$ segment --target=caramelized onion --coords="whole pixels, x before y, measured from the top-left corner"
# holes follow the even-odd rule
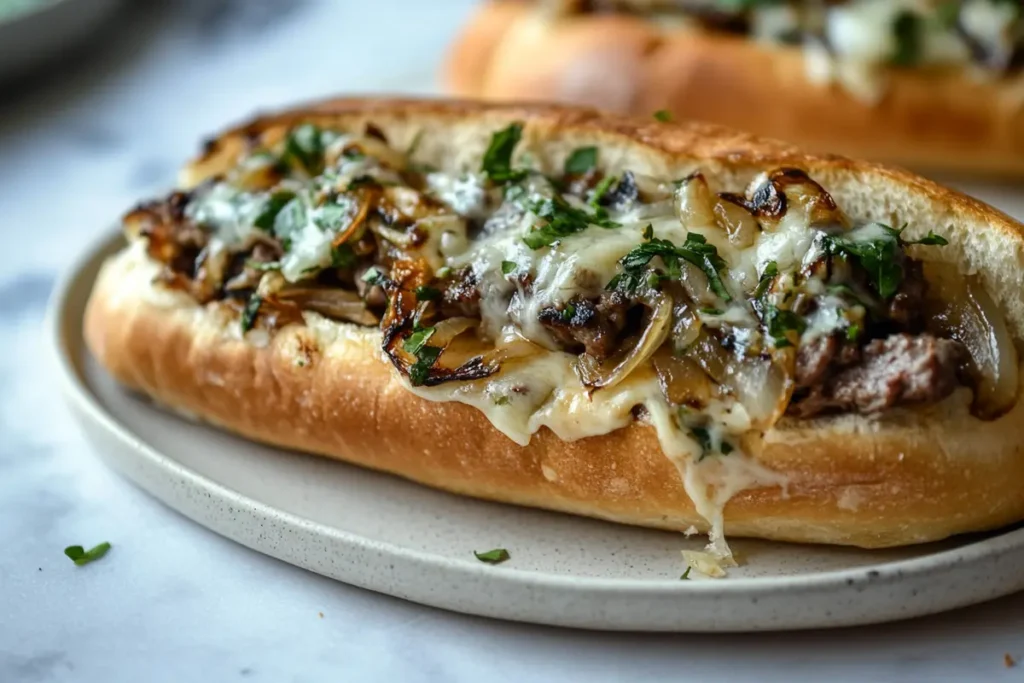
[[[748,187],[745,203],[752,213],[762,220],[762,224],[769,228],[773,226],[790,211],[796,210],[804,213],[809,225],[846,225],[847,221],[829,193],[801,170],[792,168],[782,168],[761,176]]]
[[[700,318],[686,300],[681,297],[675,301],[673,309],[673,321],[671,335],[674,349],[678,352],[683,351],[696,341],[702,326],[702,322]]]
[[[686,228],[716,226],[717,224],[713,210],[714,200],[704,176],[698,172],[681,181],[676,192],[676,215]]]
[[[359,240],[365,230],[366,223],[369,213],[376,205],[380,197],[380,190],[371,186],[361,188],[356,192],[358,204],[352,213],[352,217],[347,227],[336,236],[332,242],[332,246],[337,247],[344,243]]]
[[[1018,361],[1016,349],[1001,312],[976,277],[961,275],[952,264],[925,263],[925,275],[929,283],[928,326],[937,335],[959,341],[967,348],[977,379],[973,411],[982,418],[994,418],[1010,409],[1018,397]]]
[[[581,382],[586,386],[594,389],[614,386],[623,380],[655,353],[669,335],[672,319],[672,299],[667,296],[661,296],[654,304],[646,326],[635,341],[631,340],[624,344],[621,351],[602,362],[587,354],[582,354],[577,361],[576,370]]]
[[[792,354],[780,353],[777,359],[739,356],[731,353],[705,328],[700,333],[695,343],[687,349],[685,356],[697,363],[708,376],[732,395],[744,406],[753,424],[763,429],[774,423],[785,411],[793,390],[792,371],[787,369],[787,363],[792,361]]]
[[[713,211],[718,225],[727,233],[730,243],[739,248],[746,248],[752,246],[759,231],[759,227],[755,218],[746,207],[736,202],[729,195],[718,199],[714,204]]]
[[[654,354],[653,363],[663,394],[670,404],[687,406],[697,408],[704,406],[717,395],[717,388],[708,376],[692,358],[675,356],[668,347],[663,347]]]
[[[277,292],[276,297],[281,300],[289,301],[304,309],[314,311],[332,319],[351,322],[362,325],[375,325],[379,323],[379,318],[366,308],[364,303],[357,293],[337,288],[319,287],[288,287]]]
[[[356,151],[367,157],[375,158],[383,165],[394,170],[400,171],[405,169],[407,165],[406,156],[383,141],[374,137],[366,136],[340,138],[336,143],[329,146],[325,153],[325,160],[328,165],[334,165],[344,153]]]

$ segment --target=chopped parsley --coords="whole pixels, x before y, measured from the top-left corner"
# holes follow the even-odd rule
[[[695,232],[689,232],[683,245],[677,246],[668,240],[653,237],[653,229],[649,226],[644,233],[646,241],[626,254],[619,262],[623,268],[623,272],[615,276],[606,289],[632,294],[636,292],[645,282],[649,282],[646,270],[651,260],[656,257],[661,257],[666,269],[660,279],[679,280],[682,274],[680,260],[684,260],[701,269],[707,277],[710,289],[727,303],[733,299],[726,289],[719,273],[726,265],[714,246],[707,243],[706,238]]]
[[[776,261],[771,261],[766,264],[761,275],[757,286],[754,291],[753,296],[760,299],[768,290],[771,284],[778,274],[778,267]]]
[[[592,191],[588,204],[592,207],[597,208],[605,197],[616,183],[618,179],[616,176],[605,176]]]
[[[443,349],[439,347],[428,346],[427,342],[434,335],[435,327],[417,328],[403,343],[403,349],[418,360],[409,368],[409,378],[413,386],[420,386],[426,381],[430,369],[440,355]]]
[[[605,210],[600,207],[592,214],[572,206],[559,196],[535,201],[530,208],[544,223],[523,237],[524,244],[535,250],[546,246],[550,246],[568,236],[582,231],[592,224],[604,228],[619,228],[620,224],[609,219]]]
[[[474,551],[474,555],[479,561],[490,564],[499,564],[510,559],[510,554],[505,548],[499,548],[488,551],[482,552]]]
[[[921,17],[910,11],[905,11],[897,15],[892,28],[896,43],[896,50],[890,60],[893,65],[900,66],[912,66],[917,63],[922,53],[923,41],[923,23]]]
[[[721,441],[716,450],[714,442],[708,429],[701,427],[692,427],[690,430],[692,435],[700,446],[702,451],[696,462],[700,462],[709,456],[718,453],[722,455],[729,455],[734,449],[732,445],[725,441]]]
[[[333,268],[344,269],[350,268],[356,263],[356,256],[350,245],[344,243],[331,248],[331,264]]]
[[[263,298],[258,293],[253,293],[248,300],[242,312],[240,321],[242,333],[244,334],[253,328],[260,308],[263,302]]]
[[[673,121],[673,117],[670,111],[663,109],[657,111],[652,115],[657,121],[666,123]]]
[[[419,286],[414,289],[417,300],[422,301],[431,301],[439,299],[441,296],[441,291],[436,288],[428,286]]]
[[[846,330],[846,339],[851,342],[855,342],[858,338],[860,334],[860,326],[856,324],[850,324]]]
[[[514,150],[521,138],[523,125],[517,122],[494,134],[482,160],[481,169],[493,183],[515,182],[525,177],[529,173],[524,169],[514,170],[511,166],[511,161]]]
[[[511,402],[511,398],[507,395],[500,395],[493,398],[493,403],[498,406],[508,406]]]
[[[386,278],[382,270],[376,267],[371,267],[362,275],[361,280],[371,285],[371,286],[380,285],[384,282]]]
[[[930,230],[927,236],[917,240],[905,241],[901,239],[901,243],[904,245],[915,245],[942,246],[948,245],[948,241],[946,239]]]
[[[273,193],[266,198],[260,211],[254,221],[254,226],[267,232],[273,232],[275,225],[275,220],[282,208],[295,198],[295,193],[288,191],[278,191]]]
[[[273,232],[275,236],[283,240],[290,239],[293,234],[303,228],[307,222],[307,213],[305,204],[299,197],[294,197],[280,208],[274,217],[273,226]]]
[[[322,170],[324,150],[326,146],[334,136],[315,125],[307,123],[295,127],[288,134],[285,141],[283,160],[299,167],[311,175],[316,175]]]
[[[503,275],[510,275],[518,270],[518,264],[513,261],[508,261],[506,260],[501,262],[501,271]]]
[[[903,246],[916,244],[923,245],[942,246],[948,244],[947,240],[931,231],[922,239],[911,241],[902,240],[901,235],[906,226],[898,230],[883,224],[877,224],[883,230],[883,235],[871,240],[856,241],[842,235],[829,236],[826,240],[826,248],[832,253],[856,258],[862,267],[867,271],[873,287],[882,299],[888,299],[896,293],[903,279],[903,271],[901,263]]]
[[[782,348],[793,345],[793,340],[789,338],[793,332],[797,337],[806,330],[807,324],[805,320],[795,312],[771,305],[765,306],[764,322],[769,334],[773,338],[776,348]]]
[[[101,558],[110,550],[111,546],[110,542],[103,542],[88,550],[84,550],[83,546],[70,546],[64,549],[64,554],[74,562],[77,566],[81,566],[97,560]]]
[[[596,167],[598,159],[598,148],[594,146],[580,147],[573,151],[566,161],[564,167],[564,171],[565,175],[583,175]]]
[[[692,568],[693,567],[687,567],[683,574],[680,576],[680,580],[690,580],[690,575]]]
[[[570,303],[567,303],[561,312],[561,317],[563,321],[567,322],[571,322],[575,316],[576,312],[576,306]]]
[[[352,214],[352,207],[348,199],[344,197],[340,197],[334,202],[325,204],[321,206],[315,211],[314,218],[314,222],[321,230],[328,231],[339,231],[344,227],[348,225]]]

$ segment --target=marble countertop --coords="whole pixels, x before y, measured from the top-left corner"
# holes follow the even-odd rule
[[[58,397],[54,375],[40,332],[46,301],[55,279],[82,247],[136,199],[163,188],[201,137],[261,108],[337,92],[431,92],[438,54],[472,3],[468,0],[431,3],[397,0],[318,2],[311,0],[196,0],[136,3],[93,39],[93,44],[27,84],[0,91],[0,243],[8,257],[0,275],[0,599],[0,681],[206,681],[252,680],[527,681],[570,677],[590,680],[723,680],[1024,681],[1024,665],[1007,669],[1004,654],[1024,660],[1024,594],[933,618],[868,628],[793,634],[720,636],[603,634],[518,625],[456,615],[342,585],[252,552],[188,521],[109,472],[93,457]],[[62,553],[64,546],[105,541],[116,546],[102,562],[78,569]],[[982,194],[1022,216],[1013,188],[978,188]]]

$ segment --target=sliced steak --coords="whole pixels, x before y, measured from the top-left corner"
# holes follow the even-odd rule
[[[475,319],[480,319],[480,299],[481,295],[478,281],[471,269],[466,268],[452,275],[452,280],[446,281],[440,302],[440,311],[443,317],[467,317]]]
[[[937,402],[952,393],[958,384],[957,368],[965,352],[960,343],[924,334],[920,335],[896,334],[883,339],[872,340],[863,348],[863,362],[836,373],[812,389],[807,395],[791,404],[787,414],[804,418],[824,413],[839,411],[865,413],[878,412],[897,405]]]
[[[903,279],[896,293],[888,304],[888,320],[905,330],[914,331],[920,331],[923,327],[923,309],[927,286],[921,262],[913,259],[907,258],[903,265]]]
[[[575,353],[584,352],[600,360],[608,358],[617,350],[622,333],[626,326],[629,301],[620,293],[614,292],[595,299],[575,299],[559,306],[548,306],[541,309],[538,315],[538,320],[564,350]]]

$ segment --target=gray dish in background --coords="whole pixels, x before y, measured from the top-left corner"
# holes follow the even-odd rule
[[[32,69],[45,63],[57,60],[64,52],[77,47],[88,38],[121,1],[119,0],[37,0],[26,7],[7,14],[0,7],[0,85],[26,74]],[[26,4],[26,0],[15,0],[20,4]],[[0,0],[1,7],[5,0]]]

